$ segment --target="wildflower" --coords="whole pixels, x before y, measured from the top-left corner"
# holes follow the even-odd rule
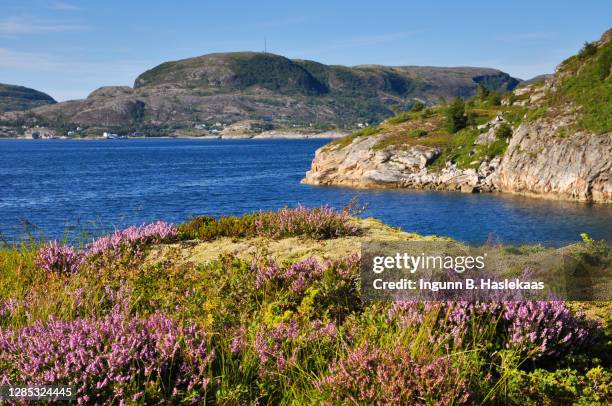
[[[77,272],[84,259],[83,254],[69,245],[61,245],[58,241],[54,240],[49,242],[39,249],[36,261],[37,265],[46,272],[62,274],[71,274]]]
[[[408,348],[400,346],[385,350],[366,341],[332,363],[326,376],[314,382],[328,400],[342,404],[346,403],[373,404],[438,404],[443,405],[466,403],[469,395],[467,378],[461,375],[457,369],[453,367],[451,357],[437,357],[430,361],[411,356]]]
[[[178,400],[188,392],[197,400],[203,400],[209,383],[208,370],[215,354],[207,350],[206,333],[193,325],[183,326],[159,312],[145,318],[130,317],[121,308],[116,308],[108,316],[64,321],[52,318],[45,323],[39,321],[30,326],[19,329],[0,329],[0,364],[7,367],[0,374],[1,382],[24,383],[35,385],[75,385],[77,389],[77,403],[113,404],[118,399],[133,397],[138,400],[147,395],[145,403]],[[140,389],[164,381],[164,387],[144,395]]]
[[[87,256],[90,257],[109,252],[114,253],[118,253],[124,248],[136,248],[140,245],[148,243],[157,243],[178,237],[178,230],[174,225],[161,221],[149,224],[144,224],[140,226],[132,226],[122,230],[117,230],[112,234],[98,238],[87,245]]]

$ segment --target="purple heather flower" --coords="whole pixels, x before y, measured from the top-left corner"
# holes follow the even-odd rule
[[[40,248],[37,255],[36,262],[39,267],[45,271],[50,273],[67,274],[71,274],[77,272],[84,259],[82,252],[79,251],[68,245],[61,245],[57,240],[52,240]]]

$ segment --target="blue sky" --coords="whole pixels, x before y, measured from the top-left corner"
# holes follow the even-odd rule
[[[263,50],[264,35],[268,40],[268,51],[294,58],[310,59],[330,64],[356,65],[361,64],[459,66],[482,66],[498,68],[522,79],[553,71],[557,63],[578,50],[584,41],[596,39],[612,25],[612,1],[463,1],[312,1],[304,2],[280,1],[107,1],[0,0],[0,82],[23,85],[47,92],[58,100],[81,98],[102,85],[131,85],[138,74],[162,62],[222,51]]]

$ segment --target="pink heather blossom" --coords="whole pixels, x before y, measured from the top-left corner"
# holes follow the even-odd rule
[[[161,221],[149,224],[144,224],[140,226],[132,226],[122,230],[117,230],[112,234],[105,236],[99,238],[87,245],[87,256],[89,257],[108,252],[118,252],[124,248],[134,248],[142,244],[160,242],[176,238],[178,235],[178,230],[174,225]]]
[[[283,275],[280,267],[273,258],[267,258],[264,262],[260,267],[257,263],[253,263],[251,267],[255,273],[255,283],[258,288],[264,286],[268,282],[279,278]]]
[[[83,253],[68,245],[61,245],[58,241],[54,240],[49,242],[40,248],[37,255],[36,262],[39,267],[45,271],[50,273],[67,274],[71,274],[77,272],[84,260]]]
[[[441,405],[462,404],[467,402],[469,395],[467,378],[454,368],[450,357],[437,357],[430,361],[418,359],[410,355],[409,349],[401,346],[383,350],[379,346],[366,342],[331,363],[327,376],[314,382],[316,387],[332,402],[340,404],[370,404],[383,405],[390,404],[397,405],[402,404],[419,405],[432,404]]]
[[[347,278],[351,275],[356,275],[359,265],[359,255],[353,255],[336,260],[327,260],[320,263],[315,257],[310,257],[292,264],[287,267],[283,268],[272,258],[266,259],[263,263],[259,264],[255,262],[250,266],[255,275],[255,282],[257,287],[262,287],[269,282],[273,282],[287,287],[292,293],[297,294],[303,293],[314,281],[321,279],[325,269],[335,273],[342,278]]]
[[[300,205],[295,208],[283,208],[276,212],[260,212],[255,222],[256,234],[262,236],[274,238],[280,238],[288,236],[305,235],[315,238],[334,238],[349,235],[358,235],[359,229],[353,222],[348,211],[339,212],[330,207],[326,206],[315,208],[307,208]]]
[[[205,332],[193,325],[184,327],[160,312],[144,318],[129,317],[119,305],[107,316],[100,318],[89,318],[66,321],[52,318],[46,322],[37,322],[30,326],[19,329],[0,329],[0,364],[9,369],[0,370],[0,380],[5,383],[13,383],[37,385],[75,385],[77,389],[77,404],[116,404],[118,400],[131,397],[135,400],[144,398],[142,388],[160,382],[164,385],[159,392],[153,391],[147,393],[144,403],[153,403],[179,401],[188,393],[196,401],[203,401],[210,382],[208,371],[214,356],[207,348],[207,337]]]
[[[496,323],[502,333],[505,347],[518,349],[534,358],[558,355],[571,348],[576,348],[588,342],[589,331],[597,326],[587,320],[582,313],[573,314],[564,301],[530,301],[474,302],[461,301],[429,302],[404,301],[394,303],[388,313],[389,318],[396,321],[403,327],[417,326],[422,323],[426,314],[438,313],[437,323],[432,332],[435,336],[431,338],[440,342],[450,339],[454,346],[460,346],[467,332],[477,335],[483,334],[490,323]],[[478,323],[471,322],[478,319]]]
[[[229,347],[231,354],[235,354],[241,351],[245,348],[246,344],[246,330],[243,326],[237,332],[233,339],[231,341]]]

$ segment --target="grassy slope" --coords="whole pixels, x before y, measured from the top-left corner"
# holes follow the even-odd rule
[[[596,48],[584,48],[579,54],[565,60],[560,67],[560,72],[562,76],[558,90],[551,95],[551,106],[561,106],[568,101],[574,103],[577,107],[577,112],[579,116],[577,127],[598,134],[612,131],[612,76],[610,72],[612,60],[612,42],[609,37],[612,37],[612,31],[608,31],[607,40],[600,46]]]
[[[375,144],[374,149],[379,150],[389,147],[404,148],[415,146],[420,146],[438,147],[442,149],[442,154],[432,165],[433,169],[439,168],[449,161],[457,163],[458,168],[470,168],[477,167],[484,158],[491,158],[504,152],[507,145],[506,140],[499,140],[487,146],[474,146],[473,144],[479,134],[486,130],[479,130],[475,127],[492,119],[499,113],[510,123],[514,125],[521,121],[526,111],[524,107],[516,106],[491,105],[487,103],[474,102],[466,104],[466,113],[471,114],[475,123],[453,134],[446,129],[444,123],[444,107],[438,107],[430,108],[420,112],[402,112],[375,127],[367,128],[331,142],[329,146],[347,147],[355,138],[373,136],[379,137],[379,141]]]

